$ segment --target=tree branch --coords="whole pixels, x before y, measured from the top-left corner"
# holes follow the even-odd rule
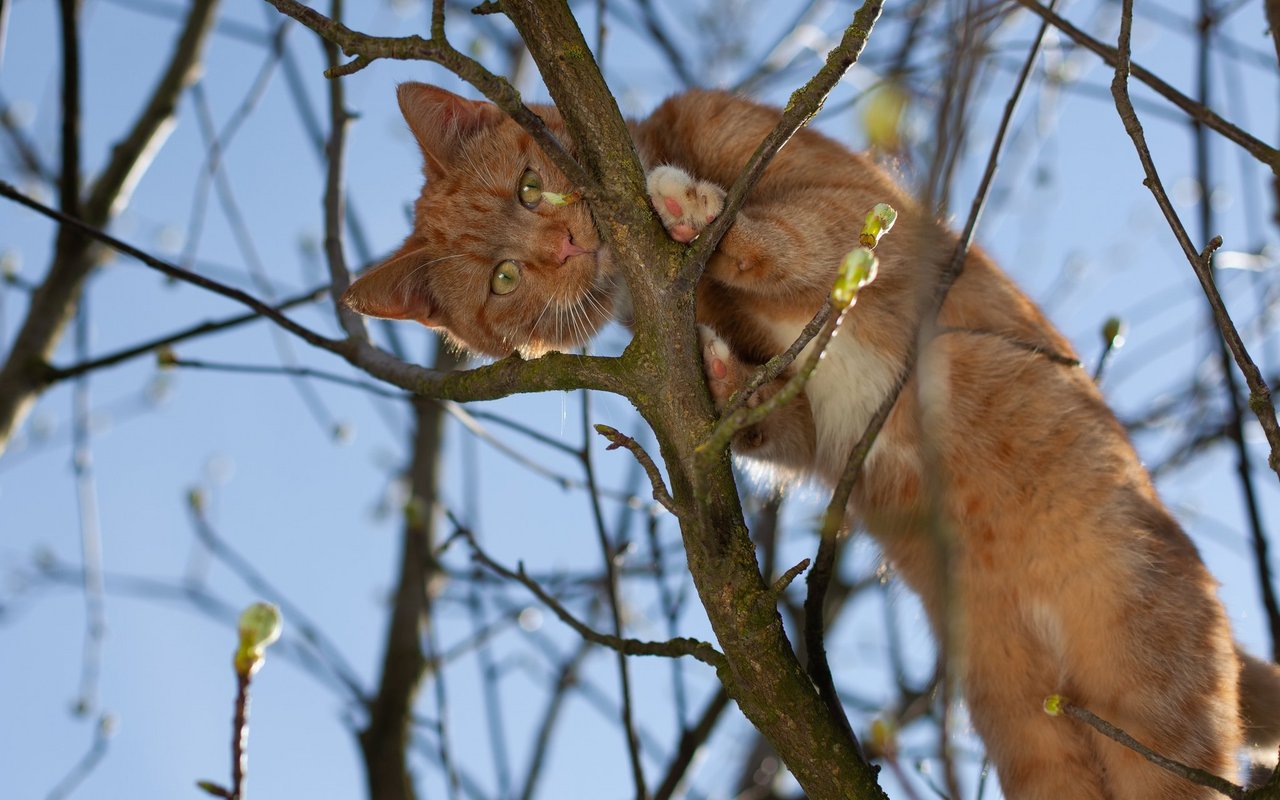
[[[85,280],[96,262],[99,249],[92,246],[92,239],[79,235],[67,235],[60,233],[50,269],[31,300],[24,319],[0,373],[0,454],[4,451],[13,433],[45,385],[43,368],[61,338]],[[101,227],[125,205],[138,175],[149,163],[149,158],[172,126],[180,94],[195,80],[218,4],[216,0],[195,0],[164,71],[148,102],[125,138],[113,148],[111,158],[79,207],[85,221],[96,227]]]
[[[625,655],[672,657],[690,656],[722,672],[726,665],[725,656],[708,643],[685,637],[659,642],[643,641],[604,634],[589,627],[574,616],[536,581],[529,577],[520,563],[514,572],[493,560],[479,545],[470,531],[465,528],[459,528],[457,534],[466,540],[476,560],[493,572],[509,580],[519,582],[527,588],[560,619],[586,640]]]
[[[597,424],[595,428],[598,433],[610,441],[609,450],[621,447],[628,449],[633,455],[644,470],[650,481],[652,487],[653,497],[661,506],[673,514],[678,514],[678,509],[666,488],[657,466],[647,452],[632,438],[607,425]]]
[[[1209,787],[1234,800],[1244,800],[1248,795],[1245,789],[1220,777],[1161,755],[1135,739],[1125,731],[1092,713],[1087,709],[1055,695],[1047,698],[1045,704],[1046,712],[1053,716],[1060,712],[1089,726],[1100,733],[1134,751],[1150,762],[1197,785]]]
[[[622,393],[627,384],[627,359],[580,356],[552,353],[533,361],[525,361],[516,355],[474,370],[442,373],[404,362],[364,341],[329,339],[289,319],[273,307],[242,291],[181,268],[147,253],[79,220],[71,218],[28,197],[4,181],[0,181],[0,196],[7,197],[63,224],[73,226],[162,274],[203,288],[241,303],[312,345],[338,355],[373,376],[411,392],[425,396],[463,401],[497,398],[520,392],[589,388]],[[55,373],[41,360],[26,367],[34,373],[27,380],[38,389],[44,388]]]
[[[726,195],[721,213],[700,235],[691,248],[677,278],[677,287],[690,290],[695,286],[716,247],[733,222],[751,190],[777,152],[819,111],[827,96],[847,71],[858,59],[881,12],[884,0],[864,0],[840,41],[828,54],[823,67],[803,86],[793,92],[776,127],[760,144]]]
[[[1112,89],[1118,113],[1134,145],[1146,177],[1144,183],[1152,193],[1198,279],[1210,305],[1214,319],[1250,390],[1249,406],[1259,420],[1270,447],[1269,464],[1280,479],[1280,425],[1277,421],[1270,390],[1260,371],[1250,356],[1218,291],[1212,274],[1211,259],[1213,253],[1222,243],[1221,237],[1215,237],[1198,253],[1164,189],[1145,139],[1145,135],[1129,96],[1128,79],[1131,70],[1130,57],[1130,35],[1132,23],[1132,0],[1123,0],[1120,35]]]
[[[1189,117],[1200,122],[1241,147],[1280,176],[1280,151],[1270,146],[1224,119],[1210,109],[1186,96],[1148,70],[1136,64],[1127,64],[1126,71],[1185,112]],[[1114,68],[1120,62],[1120,55],[1116,48],[1111,47],[1090,36],[1035,0],[1017,0],[1022,6],[1060,30],[1077,43],[1101,57],[1103,61]]]
[[[424,39],[420,36],[396,37],[376,37],[353,31],[342,24],[293,0],[267,0],[282,13],[296,20],[339,47],[347,55],[356,57],[354,62],[325,72],[328,77],[333,78],[351,74],[379,59],[424,60],[440,64],[471,84],[509,115],[528,132],[570,181],[577,186],[592,200],[599,196],[599,189],[535,113],[522,103],[519,93],[506,80],[491,73],[478,62],[457,51],[443,39]]]

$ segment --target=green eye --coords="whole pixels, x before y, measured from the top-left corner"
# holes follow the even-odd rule
[[[499,263],[494,269],[491,278],[491,289],[494,294],[505,295],[515,290],[520,282],[521,276],[519,266],[513,261],[507,260]]]
[[[533,169],[526,169],[521,178],[518,190],[518,197],[522,205],[530,209],[538,205],[542,198],[542,185],[540,176]]]

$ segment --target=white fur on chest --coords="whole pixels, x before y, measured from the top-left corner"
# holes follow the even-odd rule
[[[821,476],[831,477],[842,473],[850,451],[862,435],[881,404],[896,384],[896,369],[892,361],[856,338],[850,330],[842,330],[831,340],[823,358],[807,384],[806,389],[816,430],[816,468]],[[768,325],[779,352],[790,346],[800,335],[805,323],[769,321]],[[795,360],[797,365],[805,363],[815,347],[812,341]],[[868,462],[884,449],[882,435],[870,454]]]

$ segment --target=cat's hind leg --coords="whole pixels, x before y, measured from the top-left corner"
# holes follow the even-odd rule
[[[996,642],[977,641],[966,651],[963,683],[971,720],[982,737],[1006,799],[1019,800],[1128,800],[1127,796],[1110,794],[1105,790],[1097,754],[1090,738],[1092,734],[1068,719],[1050,717],[1042,708],[1046,695],[1065,692],[1059,677],[1060,669],[1051,654],[1007,633]]]
[[[1164,652],[1145,654],[1160,665],[1131,676],[1114,675],[1107,696],[1088,704],[1092,711],[1161,756],[1233,781],[1236,777],[1235,757],[1240,741],[1235,689],[1234,653],[1224,652],[1221,659],[1210,659],[1207,653]],[[1109,795],[1138,800],[1207,800],[1221,796],[1214,790],[1197,784],[1153,764],[1130,747],[1100,738],[1096,746]],[[1205,662],[1216,660],[1225,669],[1207,671]]]

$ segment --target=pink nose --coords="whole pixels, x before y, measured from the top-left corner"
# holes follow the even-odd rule
[[[570,257],[591,252],[575,244],[570,233],[566,232],[565,236],[561,243],[557,258],[560,264],[565,263]]]

